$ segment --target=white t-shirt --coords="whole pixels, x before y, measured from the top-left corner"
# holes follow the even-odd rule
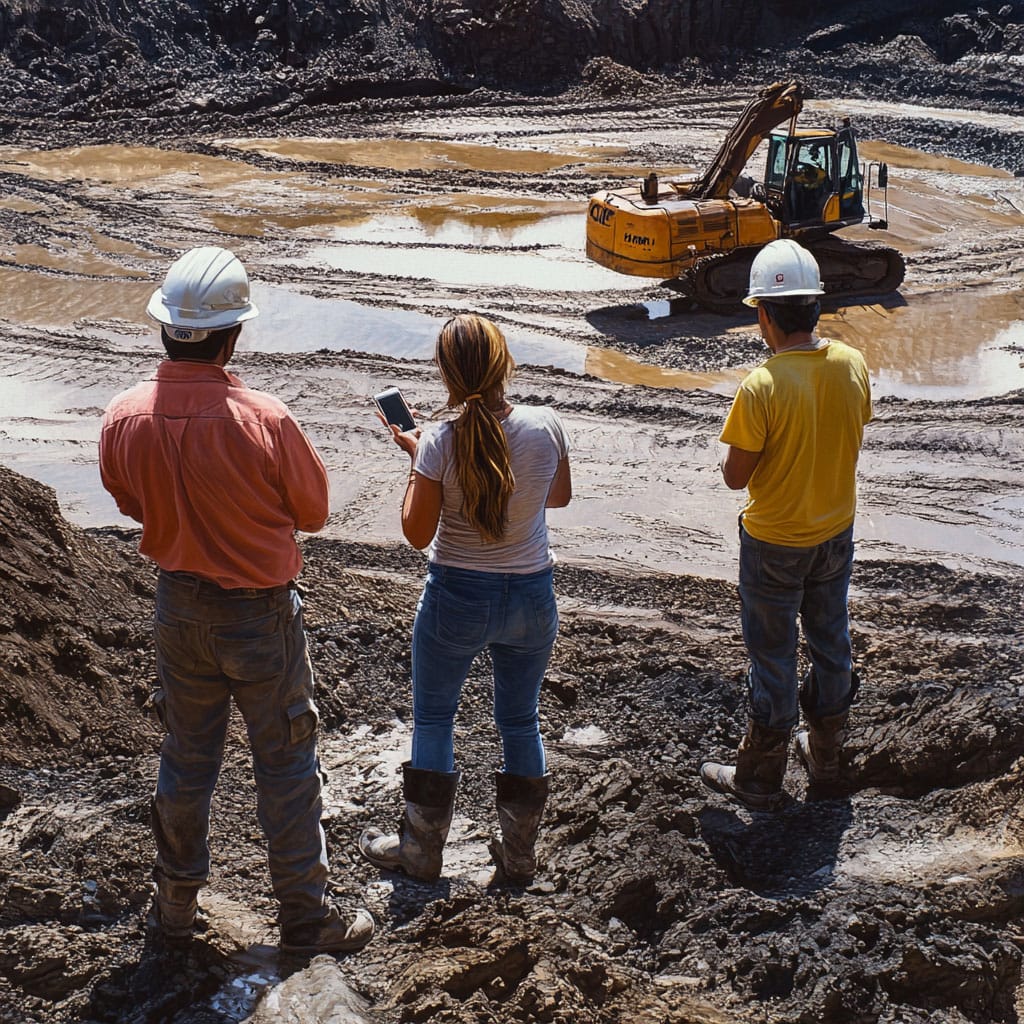
[[[528,574],[551,567],[555,559],[549,547],[545,513],[547,496],[559,463],[568,454],[569,441],[561,421],[553,410],[545,407],[513,406],[512,411],[501,423],[507,438],[515,487],[509,501],[507,530],[500,541],[484,541],[477,529],[468,524],[462,512],[463,496],[457,477],[454,455],[454,432],[452,423],[447,422],[425,431],[420,437],[413,469],[420,475],[442,483],[443,500],[437,532],[427,551],[430,562],[477,571]]]

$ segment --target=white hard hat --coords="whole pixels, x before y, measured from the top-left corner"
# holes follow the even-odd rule
[[[810,252],[791,239],[778,239],[765,246],[754,259],[750,270],[748,294],[742,301],[747,305],[756,307],[762,299],[772,301],[777,300],[794,304],[813,303],[824,291],[817,262]]]
[[[188,343],[202,341],[214,330],[235,325],[258,315],[258,308],[250,301],[249,280],[242,263],[228,250],[214,246],[203,246],[188,251],[171,266],[161,287],[153,293],[147,307],[147,314],[154,320],[165,327],[175,340]]]

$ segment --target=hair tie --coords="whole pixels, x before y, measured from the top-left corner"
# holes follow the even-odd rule
[[[471,401],[478,400],[482,399],[482,394],[478,393],[474,393],[465,397],[463,401],[467,403]]]

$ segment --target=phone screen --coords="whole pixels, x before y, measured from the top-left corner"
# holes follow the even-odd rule
[[[407,405],[400,391],[396,388],[391,388],[375,396],[374,400],[388,423],[397,425],[403,431],[412,430],[415,426],[415,422]]]

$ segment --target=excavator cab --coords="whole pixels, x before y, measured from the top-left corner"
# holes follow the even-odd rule
[[[857,143],[848,117],[841,128],[800,128],[792,132],[774,131],[768,135],[768,157],[764,179],[765,202],[787,233],[795,237],[813,238],[818,234],[861,223],[866,219],[868,228],[888,228],[888,166],[877,162],[862,165],[857,156]],[[874,217],[870,209],[872,184],[880,192],[887,211],[883,217]]]
[[[791,133],[776,131],[768,136],[768,152],[764,183],[767,204],[784,227],[796,236],[814,234],[817,228],[830,233],[838,228],[862,223],[865,215],[863,179],[852,128],[848,124],[838,129],[801,128]]]

